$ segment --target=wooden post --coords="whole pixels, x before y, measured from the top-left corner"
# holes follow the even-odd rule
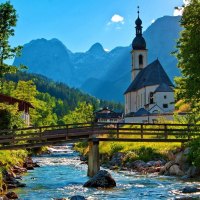
[[[66,141],[68,138],[68,125],[66,125]]]
[[[165,123],[164,127],[164,131],[165,139],[169,138],[168,137],[167,129],[167,125]]]
[[[90,177],[92,177],[100,170],[99,157],[99,139],[95,138],[93,138],[89,140],[89,150],[88,167],[88,171],[87,175]]]
[[[143,124],[141,124],[141,139],[143,139]]]

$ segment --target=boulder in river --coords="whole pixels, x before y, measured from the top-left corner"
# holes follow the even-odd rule
[[[182,193],[193,193],[200,192],[200,189],[199,189],[195,187],[188,186],[184,188],[183,187]]]
[[[100,187],[105,188],[111,188],[116,186],[116,182],[115,181],[112,177],[110,173],[105,170],[100,170],[99,172],[83,185],[83,187],[92,187],[96,188]]]
[[[74,196],[73,196],[69,199],[72,200],[86,200],[85,197],[78,195]]]
[[[169,175],[182,176],[184,175],[184,172],[180,169],[179,165],[175,165],[177,164],[173,165],[169,168]]]

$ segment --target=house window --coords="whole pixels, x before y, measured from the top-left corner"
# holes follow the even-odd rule
[[[141,55],[139,55],[139,65],[143,65],[143,56]]]
[[[154,102],[153,92],[150,92],[150,104],[153,104]]]
[[[163,108],[168,108],[168,104],[163,104]]]
[[[164,95],[164,99],[167,99],[167,97],[168,96]]]

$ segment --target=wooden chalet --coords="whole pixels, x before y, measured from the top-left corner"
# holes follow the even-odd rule
[[[30,117],[29,110],[30,108],[34,108],[32,104],[29,102],[22,100],[6,95],[0,93],[0,103],[4,103],[9,105],[13,105],[17,103],[18,105],[18,111],[22,112],[23,114],[22,113],[22,118],[23,118],[27,126],[28,125],[29,127],[30,123]]]
[[[117,112],[113,111],[107,107],[102,108],[104,109],[99,110],[94,113],[95,117],[95,122],[111,123],[119,123],[123,122],[123,113],[121,112]]]

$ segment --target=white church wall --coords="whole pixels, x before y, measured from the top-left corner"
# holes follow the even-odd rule
[[[133,49],[132,54],[132,79],[133,81],[137,75],[140,71],[141,70],[133,70],[134,69],[141,69],[146,67],[147,65],[148,58],[147,55],[147,50],[140,50],[134,51]],[[141,65],[139,65],[139,56],[142,55],[143,57],[143,64]]]
[[[172,92],[159,92],[155,94],[156,100],[157,105],[163,109],[165,113],[166,112],[170,112],[174,110],[174,93]]]
[[[146,95],[145,94],[146,104],[148,104],[150,103],[150,93],[155,91],[158,86],[159,85],[152,85],[154,86],[149,86],[145,87],[145,91]],[[156,101],[155,96],[154,97],[154,104],[150,105],[149,104],[149,108],[150,108],[155,105]]]

